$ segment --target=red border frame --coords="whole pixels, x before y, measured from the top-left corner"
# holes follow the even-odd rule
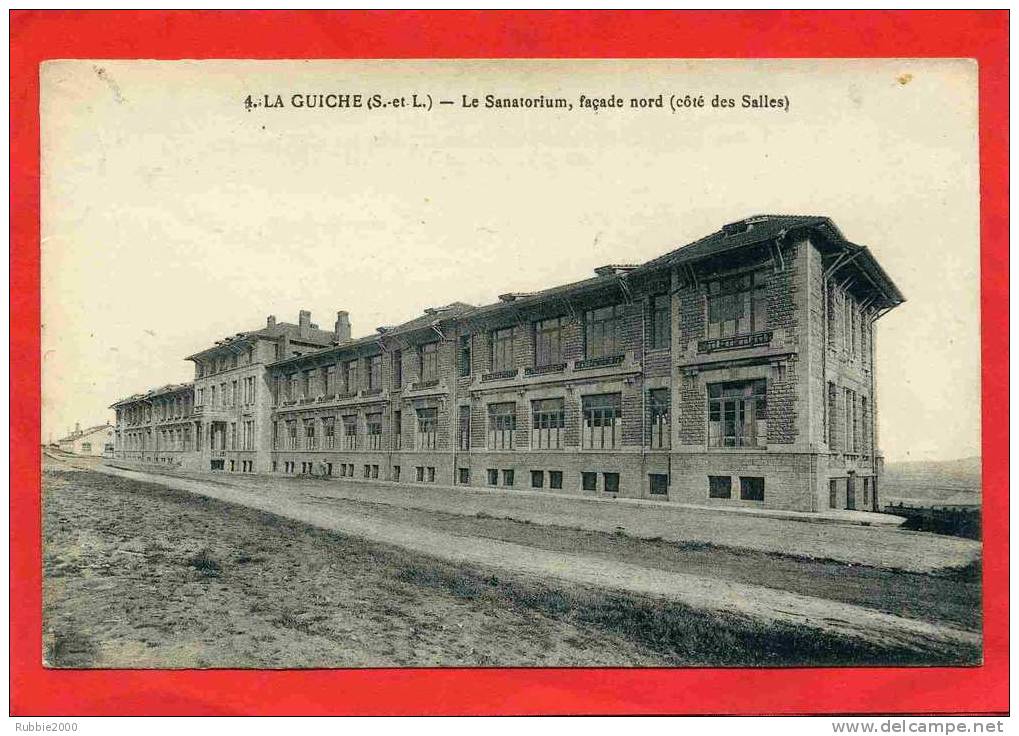
[[[10,18],[11,187],[10,324],[11,412],[10,585],[11,607],[11,714],[16,715],[158,715],[517,714],[999,713],[1008,711],[1008,342],[1008,11],[11,11]],[[967,57],[979,60],[982,312],[985,664],[967,669],[611,670],[529,670],[109,671],[49,671],[41,668],[40,510],[39,115],[38,64],[53,58],[520,58],[528,57],[708,58],[715,57]]]

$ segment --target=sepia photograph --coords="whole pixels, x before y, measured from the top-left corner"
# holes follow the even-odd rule
[[[692,59],[146,60],[70,58],[40,64],[41,248],[42,666],[53,669],[591,668],[978,667],[983,661],[978,67],[972,59]]]

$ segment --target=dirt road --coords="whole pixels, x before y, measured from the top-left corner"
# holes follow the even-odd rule
[[[367,510],[345,505],[324,505],[313,497],[348,492],[352,485],[309,482],[302,485],[315,493],[281,493],[277,484],[174,477],[101,466],[100,471],[124,478],[156,482],[164,486],[261,510],[330,530],[457,563],[466,563],[542,579],[552,578],[586,586],[656,597],[699,609],[736,614],[766,624],[792,626],[884,647],[904,647],[924,652],[946,647],[976,647],[979,642],[979,634],[952,626],[890,614],[869,608],[762,586],[631,563],[580,553],[545,549],[463,533],[452,533],[390,518],[382,519]],[[875,528],[858,528],[853,532],[885,532]],[[285,486],[293,491],[303,484],[297,483]]]
[[[605,500],[530,491],[463,487],[438,487],[425,484],[400,484],[227,474],[216,475],[214,483],[232,485],[253,495],[293,496],[311,492],[324,498],[341,499],[468,516],[480,514],[529,522],[544,526],[556,526],[684,543],[693,542],[729,547],[922,573],[969,565],[979,558],[981,545],[978,541],[889,528],[862,527],[858,525],[809,523],[658,503]],[[159,470],[158,473],[208,482],[209,475]]]

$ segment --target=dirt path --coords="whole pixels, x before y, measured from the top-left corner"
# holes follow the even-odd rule
[[[979,559],[981,547],[979,541],[896,529],[832,523],[812,523],[649,502],[628,503],[544,492],[466,487],[440,487],[427,484],[392,484],[380,482],[329,481],[273,476],[221,474],[212,479],[206,474],[134,468],[144,472],[237,486],[250,493],[290,496],[309,492],[328,497],[470,516],[487,514],[495,517],[609,533],[622,532],[632,537],[679,542],[694,542],[837,561],[845,563],[923,573],[965,566]]]
[[[470,563],[544,579],[550,576],[579,584],[619,590],[667,599],[702,609],[738,613],[758,620],[802,627],[853,638],[881,646],[903,646],[923,650],[959,644],[970,646],[979,644],[979,635],[952,627],[902,617],[849,604],[759,586],[641,566],[582,554],[554,551],[475,536],[446,532],[372,517],[370,513],[343,507],[324,506],[297,495],[275,493],[271,487],[178,477],[100,466],[97,471],[160,485],[258,509],[312,525],[456,562]]]

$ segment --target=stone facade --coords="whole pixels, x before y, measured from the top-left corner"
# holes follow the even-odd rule
[[[414,320],[352,340],[344,311],[332,333],[318,330],[303,312],[298,325],[277,325],[271,317],[265,329],[233,336],[189,358],[196,364],[195,384],[118,402],[118,457],[177,464],[199,470],[311,475],[346,479],[541,489],[553,492],[807,511],[834,508],[877,508],[880,456],[876,445],[873,362],[875,320],[904,299],[866,249],[848,242],[827,218],[764,216],[733,223],[708,237],[639,266],[605,266],[587,280],[531,294],[507,294],[483,308],[459,303],[430,309]],[[180,419],[187,425],[175,455],[136,448],[137,437],[161,425],[127,424],[121,441],[121,415],[151,417],[144,409],[192,392],[191,416],[173,413],[165,420],[173,438]]]

